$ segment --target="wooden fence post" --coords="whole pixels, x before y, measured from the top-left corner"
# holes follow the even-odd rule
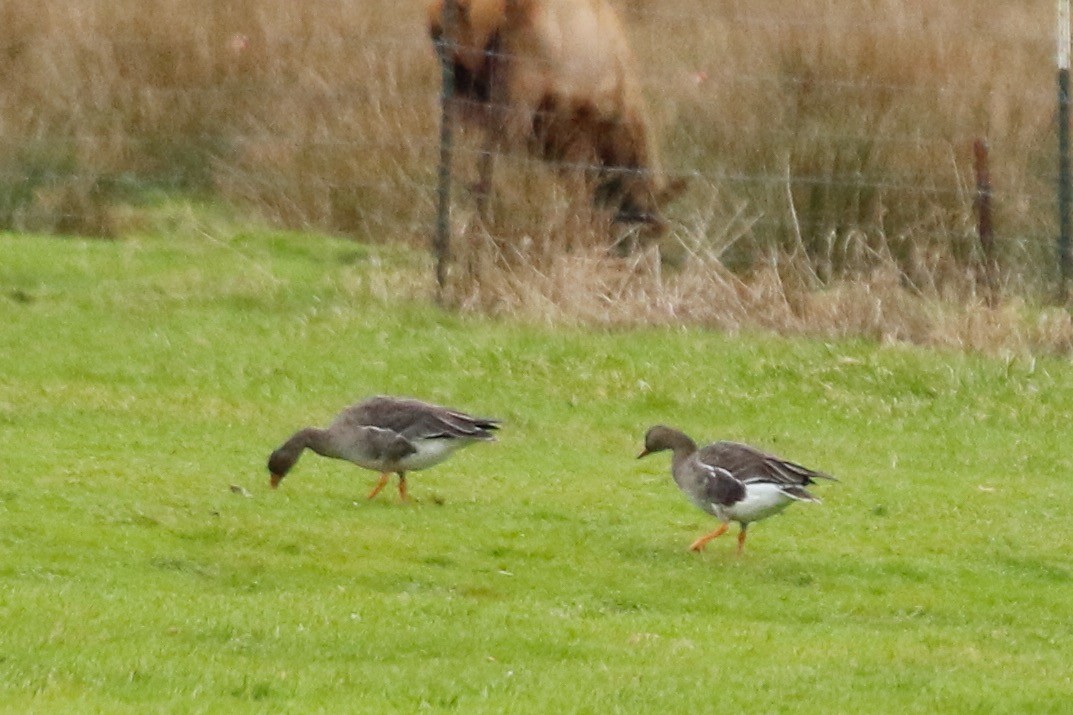
[[[997,299],[997,279],[998,267],[995,255],[991,202],[992,192],[990,177],[988,143],[983,139],[978,139],[973,143],[974,161],[974,169],[976,181],[976,196],[974,202],[977,214],[977,233],[983,257],[984,277],[988,305],[993,307]]]

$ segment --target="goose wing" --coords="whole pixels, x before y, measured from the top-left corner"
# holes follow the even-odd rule
[[[699,462],[703,471],[702,478],[702,484],[704,497],[707,503],[725,506],[730,506],[744,500],[746,496],[746,488],[745,483],[734,477],[728,470]]]
[[[417,448],[410,440],[394,431],[373,426],[364,425],[355,427],[347,431],[347,435],[356,452],[376,462],[393,463],[417,452]]]
[[[765,481],[789,487],[802,487],[811,483],[816,479],[836,480],[832,476],[777,457],[747,445],[734,442],[718,442],[706,446],[697,452],[697,457],[702,463],[725,470],[734,477],[746,483],[753,481]]]
[[[459,411],[414,399],[379,396],[360,403],[344,413],[348,421],[392,431],[410,440],[436,439],[441,438],[490,440],[494,439],[493,431],[499,428],[499,419],[475,417]]]

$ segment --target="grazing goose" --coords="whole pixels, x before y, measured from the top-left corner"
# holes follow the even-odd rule
[[[323,456],[347,460],[361,467],[380,472],[380,480],[367,496],[370,500],[377,495],[387,483],[392,472],[399,474],[399,493],[403,501],[407,499],[405,472],[428,468],[446,459],[457,449],[477,441],[495,441],[493,431],[498,429],[500,420],[474,417],[455,410],[413,399],[377,396],[353,405],[342,411],[326,429],[308,427],[298,431],[270,455],[268,462],[271,488],[276,488],[297,461],[303,450],[308,448]]]
[[[781,459],[744,444],[722,441],[698,449],[696,443],[681,431],[660,425],[649,428],[645,436],[645,446],[638,458],[660,451],[673,450],[672,475],[678,486],[697,507],[714,516],[722,522],[715,530],[695,540],[689,549],[699,552],[710,541],[726,532],[730,521],[739,522],[738,553],[743,551],[748,525],[778,513],[795,501],[820,502],[804,488],[818,478],[838,481],[833,477]]]

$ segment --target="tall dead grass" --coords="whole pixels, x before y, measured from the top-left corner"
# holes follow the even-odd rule
[[[542,324],[594,325],[611,328],[650,325],[696,325],[734,332],[763,330],[828,339],[862,337],[884,343],[907,343],[1000,355],[1073,354],[1073,319],[1066,308],[1042,306],[1008,292],[999,301],[970,273],[947,272],[947,278],[913,284],[892,255],[874,255],[869,269],[844,277],[821,281],[808,257],[774,248],[747,270],[731,270],[710,247],[708,234],[675,236],[677,251],[672,263],[665,248],[652,247],[620,259],[599,244],[603,231],[572,217],[541,236],[525,235],[521,241],[503,241],[480,225],[468,226],[447,299],[464,311],[506,316]],[[555,236],[573,232],[574,251],[563,252]],[[722,237],[724,246],[736,239],[731,233],[749,230],[741,224]]]
[[[715,3],[687,0],[664,3],[637,1],[626,4],[632,38],[671,170],[692,176],[693,189],[668,212],[678,222],[656,265],[650,252],[619,262],[605,255],[606,237],[560,218],[562,196],[533,178],[547,172],[529,165],[508,167],[500,182],[500,212],[520,206],[517,187],[542,206],[546,224],[534,227],[527,216],[482,225],[465,205],[457,301],[478,310],[511,312],[539,320],[616,324],[693,322],[733,330],[755,327],[825,336],[865,335],[876,339],[992,351],[1070,351],[1071,328],[1066,312],[1031,307],[1053,290],[1055,273],[1053,67],[1049,56],[1052,8],[1045,3],[807,2],[791,6],[772,0]],[[983,256],[975,228],[972,144],[978,138],[989,143],[998,241],[994,257]],[[1000,266],[994,288],[983,279],[990,257]]]
[[[479,143],[463,135],[456,152],[455,253],[451,293],[462,307],[549,320],[617,324],[695,322],[734,330],[752,326],[825,335],[857,335],[981,349],[1070,349],[1068,318],[1028,308],[1051,288],[1054,275],[1052,12],[1050,2],[899,0],[777,2],[773,0],[620,0],[669,171],[691,177],[691,190],[667,212],[675,224],[658,262],[650,250],[622,260],[606,254],[607,218],[579,205],[569,179],[520,155],[499,158],[493,221],[477,221],[465,185],[473,175]],[[336,231],[368,241],[426,241],[434,213],[438,72],[424,29],[423,3],[346,0],[295,2],[276,0],[9,0],[0,7],[0,227],[114,235],[132,213],[123,207],[154,189],[191,192],[239,203],[282,225]],[[974,233],[971,142],[982,136],[991,147],[1000,276],[996,308],[979,287],[982,258]]]
[[[361,235],[396,235],[421,219],[431,200],[436,119],[433,57],[423,30],[419,5],[338,0],[298,3],[267,0],[87,0],[80,2],[9,0],[0,11],[0,223],[22,229],[107,233],[115,228],[104,219],[88,220],[87,203],[106,214],[108,204],[149,188],[202,192],[239,201],[288,226],[316,226]]]
[[[668,127],[669,165],[699,172],[701,187],[681,209],[699,211],[719,222],[743,211],[758,223],[753,242],[740,242],[724,258],[738,268],[764,258],[755,241],[792,250],[804,250],[823,279],[872,267],[857,250],[862,244],[893,257],[906,272],[917,270],[912,253],[936,246],[964,267],[979,259],[973,216],[972,141],[984,137],[991,145],[1001,263],[1012,268],[1050,258],[1053,229],[1053,67],[1050,38],[1053,9],[1045,3],[974,3],[890,0],[798,3],[792,6],[772,0],[720,3],[721,13],[700,0],[678,0],[671,9],[645,3],[633,24],[639,55],[666,59],[644,64],[650,83],[663,89],[656,105]],[[669,22],[673,28],[674,52],[660,46]]]

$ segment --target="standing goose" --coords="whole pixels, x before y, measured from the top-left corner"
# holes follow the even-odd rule
[[[726,532],[730,521],[739,522],[738,553],[743,551],[748,525],[778,513],[795,501],[820,502],[804,488],[818,478],[837,481],[834,477],[779,458],[744,444],[722,441],[698,449],[696,443],[681,431],[661,425],[650,427],[645,436],[645,446],[638,458],[660,451],[672,450],[672,475],[678,486],[697,507],[714,516],[722,522],[715,530],[695,540],[689,548],[694,551],[701,551],[708,542]]]
[[[295,433],[269,456],[268,465],[271,487],[275,489],[297,461],[303,450],[308,448],[323,456],[347,460],[361,467],[380,472],[380,480],[366,498],[374,498],[387,483],[392,472],[399,474],[398,490],[402,501],[407,499],[405,472],[428,468],[446,459],[457,449],[477,441],[494,441],[494,432],[501,422],[496,419],[474,417],[459,411],[413,399],[384,396],[376,396],[351,406],[342,411],[326,429],[307,427]]]

